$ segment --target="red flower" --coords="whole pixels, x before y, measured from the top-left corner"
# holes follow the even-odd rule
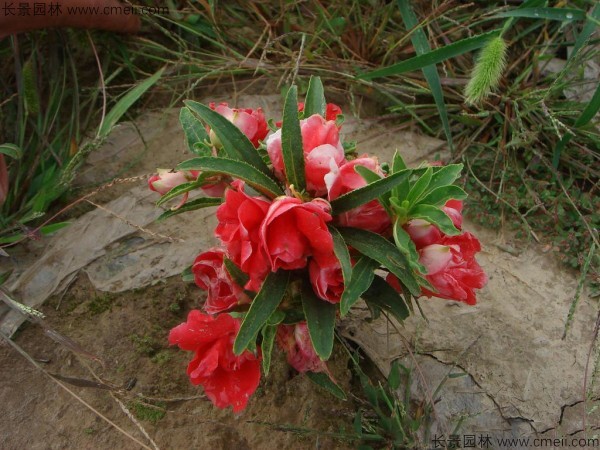
[[[221,103],[217,106],[213,101],[208,106],[226,118],[240,129],[252,143],[255,147],[259,147],[259,142],[265,138],[269,130],[265,117],[261,108],[254,109],[230,108],[227,103]],[[212,142],[215,147],[220,147],[221,143],[211,129],[209,133]]]
[[[270,268],[268,259],[261,246],[260,233],[260,227],[268,211],[270,202],[260,197],[254,197],[247,195],[244,191],[244,182],[237,180],[232,183],[232,189],[226,191],[224,203],[217,208],[216,215],[219,222],[214,233],[225,243],[229,257],[251,278],[244,288],[257,292]]]
[[[199,173],[198,171],[175,171],[167,169],[157,169],[158,173],[152,176],[148,181],[149,188],[153,191],[157,192],[162,195],[167,193],[175,187],[188,182],[196,180]]]
[[[319,254],[330,254],[333,250],[333,240],[326,223],[331,221],[330,206],[328,202],[320,198],[304,203],[297,198],[287,197],[281,197],[272,203],[260,228],[260,237],[261,243],[274,272],[281,268],[288,270],[300,269],[306,266],[308,257]]]
[[[338,105],[331,103],[327,103],[326,108],[325,119],[328,121],[336,121],[338,115],[342,115],[342,110]],[[303,112],[306,105],[302,102],[298,102],[298,111]],[[282,121],[279,121],[274,123],[279,129],[282,125]]]
[[[314,196],[320,196],[326,194],[327,190],[325,180],[325,176],[333,170],[337,169],[345,160],[344,151],[339,138],[339,131],[334,121],[326,121],[321,115],[316,114],[300,122],[305,162],[305,174],[307,185],[307,190]],[[269,136],[266,142],[267,146],[267,151],[271,160],[276,176],[281,180],[285,179],[285,171],[282,153],[281,130],[277,131]]]
[[[333,252],[331,254],[312,259],[309,264],[309,274],[311,283],[314,290],[318,297],[331,303],[339,303],[344,289],[344,282],[340,262]]]
[[[308,328],[306,322],[301,322],[294,325],[279,325],[276,337],[278,345],[286,352],[288,363],[298,371],[304,373],[308,371],[315,372],[327,372],[327,368],[324,361],[322,361],[316,353],[310,339]]]
[[[327,183],[330,201],[334,200],[340,196],[356,189],[366,186],[366,181],[355,170],[355,166],[363,166],[383,176],[383,174],[375,157],[369,157],[364,155],[356,159],[348,162],[341,166],[338,172],[332,176],[327,178]],[[376,199],[369,202],[335,217],[341,225],[360,228],[381,234],[387,233],[391,225],[390,219],[386,211]]]
[[[246,406],[249,399],[258,386],[260,379],[260,358],[249,351],[245,351],[242,355],[236,356],[233,352],[233,343],[240,327],[240,322],[227,314],[221,314],[215,318],[196,310],[192,310],[188,316],[187,322],[181,324],[170,331],[169,338],[170,345],[178,345],[181,349],[195,352],[195,358],[188,364],[187,373],[193,385],[202,385],[207,396],[217,408],[225,408],[231,404],[234,412],[242,411]]]
[[[475,259],[475,254],[481,250],[481,245],[477,238],[469,232],[456,236],[443,236],[437,243],[423,247],[420,251],[420,263],[427,268],[426,278],[438,292],[432,292],[424,288],[422,290],[424,295],[460,301],[472,305],[476,304],[476,298],[474,290],[484,287],[487,282],[487,276]]]
[[[203,289],[208,291],[207,299],[204,306],[205,311],[210,314],[216,314],[220,312],[228,310],[239,304],[250,303],[250,298],[244,293],[243,289],[232,280],[223,262],[225,254],[221,249],[212,249],[197,256],[192,267],[196,285]]]

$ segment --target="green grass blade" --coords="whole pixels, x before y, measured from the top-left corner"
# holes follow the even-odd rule
[[[197,157],[180,163],[177,168],[179,170],[203,170],[218,173],[226,174],[236,178],[239,178],[245,181],[256,190],[272,198],[279,196],[284,194],[281,188],[269,177],[254,167],[247,163],[226,158],[210,157]]]
[[[119,100],[106,115],[98,131],[97,137],[101,139],[106,137],[114,126],[119,120],[142,95],[159,80],[162,75],[164,68],[163,68],[131,89],[122,97]]]
[[[369,80],[375,78],[396,75],[421,69],[427,66],[433,65],[480,48],[486,44],[489,39],[498,35],[500,30],[496,29],[473,37],[467,38],[432,51],[409,59],[385,68],[380,69],[367,73],[358,75],[358,79],[365,79]]]
[[[3,154],[15,159],[19,159],[22,157],[23,153],[21,149],[17,145],[9,143],[4,143],[6,144],[0,144],[0,154]]]
[[[305,100],[304,113],[304,117],[307,118],[314,114],[318,114],[325,118],[326,112],[326,102],[323,85],[319,77],[315,76],[311,76]]]
[[[254,146],[240,129],[223,116],[210,108],[200,103],[188,100],[184,102],[191,111],[199,116],[212,130],[217,136],[221,142],[224,150],[231,159],[245,162],[253,166],[264,174],[270,177],[272,176],[271,172],[263,160]]]
[[[584,126],[591,121],[596,114],[600,109],[600,84],[599,84],[592,98],[573,125],[576,129]],[[574,134],[570,133],[566,133],[558,143],[555,148],[553,155],[552,163],[554,168],[557,169],[560,161],[561,154],[565,147],[572,138]]]
[[[290,272],[282,271],[269,273],[260,290],[254,299],[242,323],[239,331],[234,343],[233,349],[235,354],[239,355],[244,352],[256,337],[259,332],[277,308],[281,302],[287,289],[290,276]]]
[[[579,9],[567,8],[538,7],[540,8],[519,8],[502,12],[495,15],[494,17],[511,17],[526,18],[541,19],[561,21],[584,20],[586,17],[585,11]]]
[[[435,65],[427,66],[422,69],[423,74],[430,88],[437,108],[439,113],[450,150],[453,150],[453,143],[446,106],[444,101],[444,97],[440,79]],[[422,28],[417,28],[411,36],[411,41],[416,51],[417,55],[423,55],[431,51],[426,35]],[[398,0],[398,5],[406,28],[410,30],[418,25],[418,21],[408,0]]]
[[[297,86],[291,86],[287,94],[284,107],[282,129],[281,128],[282,149],[282,153],[286,176],[289,184],[294,186],[297,191],[302,191],[306,188],[303,145],[302,137],[298,113]]]
[[[596,28],[598,19],[600,21],[600,3],[595,5],[595,7],[590,14],[576,40],[571,53],[569,60],[575,56],[579,51],[586,43]]]

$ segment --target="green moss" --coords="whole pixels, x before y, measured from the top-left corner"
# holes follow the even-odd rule
[[[163,402],[155,402],[152,404],[147,402],[143,402],[135,400],[128,405],[130,410],[132,411],[137,419],[155,423],[162,419],[166,414],[166,404]]]

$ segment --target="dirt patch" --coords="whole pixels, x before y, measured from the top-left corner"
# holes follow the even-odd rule
[[[53,296],[42,308],[50,325],[76,341],[86,350],[100,357],[106,365],[79,358],[44,335],[37,325],[25,325],[14,340],[49,372],[60,376],[95,381],[92,371],[105,383],[118,388],[113,393],[138,416],[138,420],[161,449],[183,448],[248,449],[266,448],[285,449],[314,447],[317,441],[325,448],[345,448],[345,443],[322,435],[350,428],[356,406],[350,401],[338,400],[289,368],[282,354],[275,351],[271,373],[265,378],[243,413],[234,416],[230,410],[219,410],[203,397],[201,388],[191,385],[184,371],[192,354],[167,346],[168,329],[185,320],[186,313],[204,300],[201,291],[173,277],[153,287],[115,294],[95,290],[85,275],[80,275],[64,296]],[[0,427],[0,447],[4,449],[89,448],[100,449],[137,448],[136,444],[82,405],[5,344],[0,350],[0,373],[4,381],[0,388],[3,421]],[[70,389],[95,408],[144,443],[149,443],[106,390],[73,386],[67,383]],[[329,364],[339,383],[348,391],[350,381],[346,357],[338,352]],[[292,431],[277,431],[287,427]]]

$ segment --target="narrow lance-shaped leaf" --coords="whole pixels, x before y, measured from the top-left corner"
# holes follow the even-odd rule
[[[439,113],[449,146],[452,151],[453,143],[446,106],[444,100],[444,96],[438,72],[435,65],[423,67],[422,72],[430,88]],[[411,36],[411,41],[415,48],[417,55],[422,55],[432,51],[423,28],[415,29]],[[398,0],[398,3],[404,23],[407,29],[412,29],[418,25],[418,21],[410,4],[409,0]]]
[[[339,197],[331,202],[332,210],[334,215],[340,214],[382,196],[409,178],[410,171],[402,171],[381,179],[361,188],[352,191]]]
[[[248,275],[241,270],[233,261],[228,258],[224,258],[223,262],[226,269],[232,280],[239,286],[243,288],[245,286],[249,279]]]
[[[199,188],[205,184],[207,184],[207,178],[215,175],[204,171],[204,173],[200,174],[196,180],[192,181],[176,186],[169,191],[165,194],[155,203],[159,206],[170,200],[179,196],[186,193]]]
[[[336,397],[342,400],[346,400],[346,395],[342,388],[339,387],[330,377],[327,373],[323,372],[317,372],[306,372],[306,376],[313,382],[327,391]]]
[[[383,178],[378,174],[363,166],[355,166],[355,171],[369,184],[377,181]],[[384,208],[389,215],[391,215],[390,203],[391,189],[378,197],[379,202]]]
[[[176,209],[166,211],[159,216],[156,220],[158,222],[162,221],[173,216],[186,212],[209,207],[218,206],[222,203],[223,199],[220,197],[201,197],[188,202]]]
[[[320,77],[316,76],[311,76],[305,100],[304,111],[304,117],[307,118],[314,114],[318,114],[325,118],[326,112],[326,100],[324,94],[324,89]]]
[[[260,290],[254,299],[242,323],[239,331],[234,343],[233,350],[236,355],[240,355],[252,342],[256,337],[258,333],[279,305],[284,297],[289,282],[290,272],[280,270],[274,273],[272,272],[267,276]]]
[[[286,176],[289,184],[294,185],[296,190],[301,191],[305,189],[306,185],[305,179],[304,156],[301,130],[298,116],[297,97],[297,86],[291,86],[286,97],[284,108],[282,127],[281,131],[282,153]]]
[[[457,200],[462,200],[466,198],[467,194],[464,190],[457,186],[453,185],[450,185],[437,188],[431,191],[425,196],[420,200],[421,203],[434,206],[444,206],[447,201],[452,199]]]
[[[372,282],[374,277],[374,270],[378,268],[380,263],[368,257],[363,255],[358,260],[352,269],[352,273],[350,281],[346,285],[345,289],[341,298],[340,307],[340,312],[342,316],[346,315],[363,293],[368,289]]]
[[[0,154],[4,154],[10,157],[15,159],[19,159],[21,158],[23,153],[22,151],[17,145],[9,143],[4,143],[6,144],[0,144]]]
[[[317,297],[314,292],[310,283],[305,282],[302,291],[302,303],[307,322],[310,338],[316,353],[322,360],[326,360],[330,357],[333,347],[336,312],[336,305]]]
[[[416,270],[422,273],[426,273],[427,272],[426,268],[419,263],[419,254],[414,243],[407,232],[403,228],[397,219],[393,227],[393,234],[396,245],[406,256],[409,260],[411,267]]]
[[[131,89],[119,99],[119,100],[106,115],[96,136],[101,139],[107,136],[112,128],[137,100],[151,87],[160,79],[165,68],[163,68]]]
[[[514,17],[525,18],[542,19],[562,21],[584,20],[586,16],[585,11],[579,9],[569,8],[538,7],[540,8],[519,8],[513,9],[496,14],[494,17]]]
[[[413,274],[407,259],[395,245],[380,235],[364,230],[356,228],[338,228],[347,244],[363,254],[377,261],[383,266],[396,275],[407,287],[413,295],[420,295],[420,288],[418,282]]]
[[[429,188],[432,189],[452,184],[459,177],[461,172],[463,168],[463,164],[451,164],[446,166],[440,167],[434,167],[434,171],[431,180],[429,184]]]
[[[191,111],[199,116],[211,129],[218,137],[227,155],[234,160],[246,162],[268,177],[271,177],[271,172],[253,145],[240,129],[219,113],[200,103],[188,100],[184,103]]]
[[[282,322],[286,315],[283,312],[276,310],[271,316],[268,321],[263,327],[261,331],[262,337],[261,349],[262,353],[262,366],[264,375],[268,376],[270,370],[271,356],[274,345],[278,324]]]
[[[371,286],[363,295],[363,297],[367,303],[375,306],[388,312],[401,322],[408,317],[410,312],[402,296],[381,277],[377,276],[376,275]]]
[[[445,234],[450,235],[455,235],[460,234],[460,230],[455,227],[450,217],[443,211],[437,207],[425,204],[419,204],[410,209],[409,215],[410,218],[422,219],[435,225]]]
[[[477,49],[482,47],[490,38],[497,35],[500,30],[495,30],[472,37],[463,39],[419,56],[414,57],[388,67],[364,74],[359,75],[358,78],[365,79],[370,79],[393,75],[397,75],[408,72],[422,69],[424,67],[439,63],[446,60]]]
[[[330,233],[331,233],[334,247],[334,252],[339,261],[341,266],[345,289],[350,281],[352,274],[352,268],[350,256],[347,246],[343,238],[339,232],[336,228],[332,226],[328,226]]]
[[[417,180],[410,190],[407,199],[409,204],[413,204],[417,203],[420,198],[426,191],[430,183],[432,176],[433,171],[432,167],[428,167],[424,174]]]
[[[194,115],[188,107],[182,107],[180,111],[179,120],[184,131],[188,148],[193,153],[203,155],[205,154],[199,151],[195,145],[196,144],[209,140],[204,126]]]
[[[183,162],[178,165],[178,170],[204,170],[216,173],[226,174],[236,178],[239,178],[245,181],[252,187],[258,191],[272,198],[283,195],[283,192],[277,183],[254,167],[247,163],[226,158],[208,157],[198,157]]]

